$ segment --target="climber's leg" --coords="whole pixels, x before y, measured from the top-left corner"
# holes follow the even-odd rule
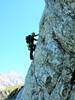
[[[35,51],[36,47],[35,43],[33,46],[33,50]]]
[[[33,48],[31,48],[30,51],[30,59],[33,60]]]

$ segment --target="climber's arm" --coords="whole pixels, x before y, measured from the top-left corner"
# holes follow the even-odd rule
[[[35,37],[39,35],[38,33],[37,35],[33,36]]]
[[[34,38],[35,42],[36,41],[38,40]]]

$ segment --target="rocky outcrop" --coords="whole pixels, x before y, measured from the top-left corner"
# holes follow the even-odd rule
[[[23,87],[24,86],[20,86],[18,87],[12,91],[8,91],[6,90],[0,91],[0,100],[15,100],[20,90],[21,91]]]
[[[21,87],[19,87],[14,90],[7,96],[5,100],[15,100],[20,90],[21,91],[23,87],[22,85]]]
[[[75,100],[75,86],[74,82],[75,76],[74,78],[75,72],[75,0],[45,0],[45,4],[46,3],[42,18],[41,19],[39,29],[39,37],[36,50],[35,49],[34,59],[32,62],[27,75],[25,82],[25,86],[22,91],[21,90],[16,99],[17,100]]]
[[[7,93],[4,91],[0,91],[0,100],[5,100],[7,96]]]

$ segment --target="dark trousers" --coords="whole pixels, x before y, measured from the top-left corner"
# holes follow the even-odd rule
[[[33,51],[35,51],[36,45],[31,45],[30,48],[30,59],[33,60],[34,59],[33,56]]]

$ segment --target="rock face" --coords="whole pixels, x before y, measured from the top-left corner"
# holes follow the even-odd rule
[[[39,28],[39,37],[36,50],[35,49],[34,59],[32,62],[27,75],[25,82],[25,86],[22,91],[21,90],[16,99],[17,100],[75,100],[75,87],[74,82],[75,76],[75,0],[45,0],[46,5],[42,16]]]

